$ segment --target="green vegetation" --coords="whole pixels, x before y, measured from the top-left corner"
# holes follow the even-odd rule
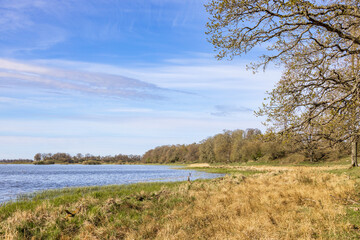
[[[140,155],[126,155],[120,154],[113,156],[94,156],[90,154],[84,154],[86,155],[80,154],[73,156],[67,153],[58,153],[54,154],[50,153],[37,153],[34,157],[34,164],[38,165],[59,164],[81,164],[88,165],[111,164],[125,164],[140,163]]]
[[[325,153],[319,152],[318,148],[343,142],[351,143],[352,166],[358,166],[357,160],[358,144],[360,137],[360,83],[360,39],[358,34],[360,26],[359,0],[328,1],[304,0],[280,1],[267,0],[249,1],[212,0],[205,6],[210,16],[207,26],[207,32],[210,42],[214,45],[218,59],[231,58],[245,54],[257,47],[267,45],[267,50],[257,63],[252,63],[251,67],[255,72],[260,68],[266,69],[269,64],[274,63],[282,66],[283,74],[273,90],[269,92],[266,101],[256,114],[268,117],[266,122],[269,132],[280,134],[286,140],[293,139],[310,144],[307,150],[310,159],[321,159]]]
[[[187,168],[216,173],[225,173],[230,175],[215,180],[180,183],[156,183],[49,191],[31,196],[23,196],[21,200],[0,207],[0,237],[26,239],[92,238],[97,239],[316,239],[360,239],[360,168],[345,168],[345,164],[351,160],[353,167],[357,166],[358,142],[360,138],[360,70],[359,5],[358,0],[330,1],[273,1],[269,0],[245,1],[211,0],[206,6],[210,16],[207,33],[218,52],[217,58],[232,57],[246,53],[257,46],[267,45],[269,52],[259,63],[253,65],[254,71],[274,61],[284,66],[283,76],[269,95],[267,101],[257,114],[266,117],[270,127],[265,135],[257,129],[226,131],[197,143],[185,145],[160,146],[145,153],[143,157],[117,156],[113,157],[73,156],[64,153],[35,155],[35,160],[38,164],[61,163],[115,163],[131,162],[175,164],[189,162],[209,163],[214,166]]]
[[[360,169],[356,168],[347,168],[345,169],[338,169],[330,170],[327,172],[333,173],[339,175],[346,175],[350,177],[348,178],[355,179],[359,179],[359,185],[360,183]],[[360,192],[360,188],[358,188],[359,190],[359,194]]]
[[[4,214],[11,214],[15,210],[19,209],[26,210],[35,210],[38,205],[44,200],[48,201],[49,204],[53,204],[54,206],[58,206],[71,203],[78,201],[82,198],[87,196],[91,196],[100,199],[105,199],[116,196],[121,197],[127,196],[138,193],[144,191],[148,193],[158,191],[163,187],[172,188],[178,186],[181,182],[171,182],[167,183],[141,183],[126,185],[119,185],[99,186],[89,187],[69,188],[49,190],[38,192],[32,194],[28,194],[20,195],[17,200],[13,202],[9,202],[3,205],[0,209],[0,216],[4,218]]]
[[[102,163],[99,161],[93,160],[90,160],[82,162],[83,165],[99,165]]]
[[[37,161],[33,163],[36,165],[50,165],[55,164],[55,161],[51,160],[46,160],[42,161]]]
[[[0,164],[32,164],[33,162],[32,160],[28,159],[10,159],[12,160],[6,159],[2,159],[4,160],[0,160]]]
[[[217,179],[186,182],[156,183],[146,183],[116,186],[73,188],[45,191],[37,194],[23,195],[18,201],[0,205],[0,238],[19,239],[170,239],[210,238],[224,237],[228,239],[252,239],[254,234],[260,238],[292,239],[296,238],[343,239],[357,239],[360,235],[358,230],[360,226],[359,209],[359,191],[360,171],[356,168],[348,169],[341,165],[328,166],[324,163],[315,167],[264,166],[229,165],[201,167],[193,169],[222,173],[230,173],[230,175]],[[346,175],[352,176],[350,180]]]
[[[332,162],[349,155],[348,142],[339,143],[335,146],[331,146],[331,141],[322,141],[316,142],[310,141],[304,141],[300,135],[294,135],[286,140],[274,134],[262,134],[260,130],[256,129],[249,129],[245,130],[236,130],[232,131],[226,130],[222,133],[205,139],[198,143],[194,143],[189,145],[168,145],[157,147],[146,152],[141,158],[141,162],[146,163],[161,163],[165,164],[188,163],[198,162],[216,164],[248,164],[252,165],[265,164],[272,164],[277,165],[291,164],[310,165],[313,163]]]
[[[171,189],[179,186],[181,182],[172,182],[170,183],[144,183],[128,185],[96,187],[74,188],[70,188],[58,190],[50,190],[35,194],[22,196],[18,201],[7,203],[0,207],[0,222],[9,221],[13,218],[17,219],[16,228],[12,233],[5,232],[7,227],[11,226],[0,225],[0,238],[7,236],[23,239],[30,239],[34,237],[37,239],[58,239],[62,236],[75,236],[81,230],[86,232],[86,224],[92,224],[95,228],[107,227],[104,233],[107,237],[122,238],[122,231],[126,232],[129,229],[136,229],[147,219],[161,222],[161,218],[166,212],[181,204],[185,204],[192,199],[171,193]],[[28,218],[20,217],[21,213],[28,214]],[[112,228],[120,228],[113,232]],[[39,215],[46,215],[45,219]]]

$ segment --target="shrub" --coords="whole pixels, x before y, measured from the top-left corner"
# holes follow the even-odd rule
[[[83,165],[100,165],[101,163],[101,162],[93,160],[90,160],[82,162]]]

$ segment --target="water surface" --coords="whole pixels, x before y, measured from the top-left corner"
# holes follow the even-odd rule
[[[20,164],[0,164],[0,202],[3,202],[16,199],[19,195],[42,190],[53,189],[68,187],[93,186],[119,184],[127,184],[141,182],[170,181],[185,181],[191,172],[191,180],[202,178],[214,178],[222,175],[220,174],[213,174],[191,170],[179,170],[169,166],[151,165],[42,165]]]

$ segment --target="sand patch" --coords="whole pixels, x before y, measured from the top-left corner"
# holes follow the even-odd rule
[[[187,166],[190,167],[200,167],[198,168],[203,167],[209,167],[211,166],[207,163],[198,163],[194,164],[191,164]]]

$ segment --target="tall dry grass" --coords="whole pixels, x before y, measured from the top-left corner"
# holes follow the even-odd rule
[[[354,182],[345,177],[340,177],[324,173],[314,172],[307,170],[300,170],[296,172],[288,172],[277,175],[272,173],[264,174],[254,178],[229,177],[209,183],[195,183],[189,187],[184,185],[181,191],[192,196],[196,199],[193,203],[183,208],[175,209],[166,216],[163,223],[157,233],[156,239],[317,239],[341,239],[350,226],[346,223],[340,220],[344,213],[344,204],[354,191]],[[154,223],[150,221],[141,226],[141,230],[128,235],[127,239],[142,239],[142,230],[151,228]]]
[[[185,183],[173,189],[163,188],[155,192],[140,192],[126,196],[112,196],[105,199],[97,198],[92,195],[86,195],[78,201],[59,205],[55,205],[50,201],[46,200],[36,208],[31,210],[20,209],[4,219],[0,224],[0,238],[11,239],[346,239],[345,234],[351,226],[344,219],[346,204],[352,199],[355,188],[355,182],[345,176],[338,176],[313,170],[308,168],[298,168],[298,171],[276,171],[249,177],[239,175],[229,176],[208,181]],[[76,211],[76,215],[72,217],[67,215],[64,210]]]

